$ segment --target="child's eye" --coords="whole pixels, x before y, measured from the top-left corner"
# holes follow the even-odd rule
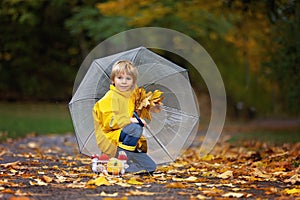
[[[126,79],[128,80],[132,80],[131,77],[127,77]]]

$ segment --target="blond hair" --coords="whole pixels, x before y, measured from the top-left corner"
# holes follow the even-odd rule
[[[133,80],[133,85],[135,85],[137,80],[138,72],[136,68],[133,64],[132,62],[125,60],[120,60],[113,65],[110,77],[111,81],[113,82],[115,77],[121,73],[125,73],[131,76],[132,76]]]

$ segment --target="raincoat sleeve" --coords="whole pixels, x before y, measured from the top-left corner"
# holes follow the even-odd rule
[[[118,99],[107,98],[102,100],[96,108],[99,116],[100,116],[99,122],[103,131],[107,132],[115,130],[120,129],[129,124],[130,124],[130,117],[128,112],[126,112],[128,106],[125,102],[121,102],[120,103]]]
[[[103,104],[101,108],[102,110],[103,118],[103,128],[108,131],[109,130],[113,130],[120,129],[129,124],[130,124],[130,113],[128,112],[129,104],[127,99],[115,97],[113,94],[111,96],[101,103]]]
[[[94,124],[95,134],[98,146],[101,151],[106,153],[107,154],[111,157],[115,157],[114,156],[116,152],[116,145],[111,142],[105,135],[101,128],[101,119],[100,114],[96,103],[92,112],[94,121]]]

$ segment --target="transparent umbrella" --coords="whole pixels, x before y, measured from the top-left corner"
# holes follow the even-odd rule
[[[137,48],[94,60],[91,64],[87,72],[79,85],[70,102],[69,107],[80,152],[88,156],[101,153],[97,145],[94,129],[92,110],[95,103],[104,96],[105,93],[109,90],[110,80],[109,76],[114,63],[120,60],[129,60],[137,67],[139,74],[137,83],[138,87],[143,87],[148,91],[153,91],[157,89],[163,92],[164,99],[162,109],[159,113],[152,113],[152,119],[144,129],[143,135],[146,137],[148,145],[148,155],[158,164],[172,162],[188,147],[189,147],[197,132],[200,117],[196,98],[190,83],[187,70],[177,65],[144,47]]]

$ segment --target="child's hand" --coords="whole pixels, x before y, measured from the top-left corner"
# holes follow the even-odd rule
[[[139,123],[137,119],[135,118],[130,118],[131,123]],[[144,125],[145,127],[147,125],[146,121],[144,119],[140,118]]]

